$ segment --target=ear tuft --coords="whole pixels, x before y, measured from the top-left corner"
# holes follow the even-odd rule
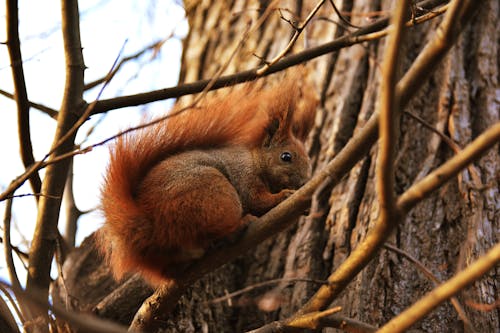
[[[263,144],[263,146],[268,147],[270,146],[278,131],[280,127],[280,120],[275,118],[270,121],[270,122],[266,128],[266,135]]]

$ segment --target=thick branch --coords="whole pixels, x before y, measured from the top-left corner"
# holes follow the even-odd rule
[[[27,292],[41,292],[43,296],[47,298],[50,279],[50,268],[58,234],[57,225],[64,186],[69,166],[69,160],[65,160],[58,163],[49,165],[46,170],[45,179],[42,188],[42,192],[47,195],[40,198],[38,215],[30,253],[27,286]],[[79,20],[79,13],[77,0],[64,0],[62,4],[62,28],[64,44],[66,65],[66,78],[64,96],[58,120],[58,124],[53,143],[53,157],[67,152],[73,148],[76,131],[60,142],[77,120],[73,112],[81,109],[84,104],[83,99],[83,78],[84,64],[80,39]],[[40,314],[46,316],[46,309],[42,309]]]

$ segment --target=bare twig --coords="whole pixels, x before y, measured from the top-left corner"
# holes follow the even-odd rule
[[[390,244],[387,243],[383,245],[385,248],[397,253],[401,255],[411,262],[429,279],[433,282],[435,286],[439,285],[441,282],[424,264],[412,256],[408,253]],[[467,328],[468,332],[472,333],[477,332],[473,326],[472,323],[465,312],[459,301],[456,297],[451,297],[450,301],[461,319]]]
[[[377,332],[381,333],[388,332],[394,333],[403,332],[416,322],[424,317],[440,304],[466,287],[475,281],[479,279],[491,269],[500,262],[500,243],[494,246],[485,254],[468,267],[429,293],[400,314],[391,320],[379,330]]]
[[[377,194],[380,207],[379,220],[375,223],[387,226],[380,230],[391,229],[390,223],[394,223],[396,219],[395,210],[395,198],[394,187],[395,169],[394,165],[395,157],[395,145],[398,140],[398,136],[400,112],[400,105],[399,96],[396,95],[395,88],[397,81],[397,74],[400,62],[399,57],[400,49],[404,32],[404,23],[406,12],[409,6],[409,1],[398,1],[394,10],[392,30],[387,41],[382,69],[382,78],[379,91],[379,105],[380,109],[379,132],[379,149],[378,162],[376,170],[377,182]],[[387,236],[384,231],[378,236],[382,238]]]
[[[299,24],[298,26],[294,26],[295,32],[287,46],[276,56],[271,60],[264,65],[264,66],[257,70],[257,75],[262,75],[268,70],[270,66],[274,64],[284,57],[292,48],[302,32],[319,10],[326,0],[320,0],[309,14],[303,23]]]
[[[315,323],[317,328],[317,330],[323,328],[336,328],[349,333],[372,333],[376,331],[377,327],[368,324],[357,320],[336,314],[330,314],[318,312],[320,316]],[[279,320],[246,333],[282,333],[303,332],[305,328],[289,326]],[[332,313],[338,308],[333,308]],[[305,327],[306,329],[311,327]]]
[[[21,260],[22,261],[27,260],[29,256],[28,255],[27,253],[21,250],[20,249],[20,248],[11,244],[12,249],[18,256]],[[3,237],[0,237],[0,243],[3,243]]]
[[[38,308],[43,309],[47,308],[59,318],[71,324],[73,327],[81,329],[82,332],[97,333],[123,333],[127,332],[126,328],[120,325],[88,314],[68,311],[62,307],[57,305],[47,305],[44,293],[39,290],[27,291],[10,286],[0,281],[0,286],[5,289],[10,289],[21,298],[23,302],[29,303],[34,308]]]
[[[212,304],[222,302],[230,299],[240,295],[246,293],[250,292],[256,289],[275,284],[281,283],[285,283],[288,285],[292,283],[299,282],[305,282],[319,284],[327,284],[329,281],[322,280],[318,280],[306,278],[279,278],[256,283],[251,285],[234,292],[225,295],[211,300],[207,302]]]
[[[321,319],[321,323],[323,327],[328,327],[337,328],[349,333],[372,333],[376,331],[377,327],[358,320],[353,319],[338,315],[332,315]]]
[[[69,138],[73,142],[77,131],[81,125],[85,122],[92,113],[98,100],[109,82],[108,80],[101,88],[97,96],[97,99],[93,102],[85,107],[83,112],[77,120],[71,123],[66,125],[68,128],[66,132],[61,133],[57,132],[56,134],[61,136],[55,141],[47,154],[39,161],[30,166],[23,174],[16,178],[0,196],[0,201],[4,200],[7,198],[29,178],[32,173],[46,166],[58,163],[58,162],[65,161],[69,157],[76,155],[74,152],[65,153],[73,147],[71,143],[71,147],[67,147]],[[60,199],[62,196],[62,192],[58,195],[53,195],[43,192],[45,197],[50,198],[55,198]],[[110,72],[112,71],[118,60],[123,50],[123,46],[114,63],[111,67]],[[76,103],[75,109],[79,109],[79,106],[87,104],[82,100],[74,103]],[[71,113],[75,111],[71,109],[67,111],[69,117],[73,118]],[[48,163],[46,161],[50,156],[51,158]],[[86,152],[91,150],[91,148],[87,148]],[[64,156],[64,158],[60,158],[60,156]],[[82,61],[82,68],[83,64],[83,58]]]
[[[5,296],[0,296],[0,314],[4,323],[9,326],[9,331],[5,333],[19,333],[18,325],[11,311],[11,308],[12,307],[20,319],[23,317],[18,306],[16,302],[8,290],[0,283],[0,291]],[[11,306],[7,305],[6,298],[10,302]],[[22,322],[25,319],[21,319]]]
[[[436,134],[452,149],[454,153],[458,154],[461,150],[460,146],[453,140],[442,132],[438,130],[428,122],[421,117],[409,111],[405,110],[403,110],[404,114],[407,115],[416,120],[420,123],[425,127]]]
[[[147,52],[151,50],[155,50],[159,48],[168,40],[173,37],[174,31],[170,35],[145,47],[137,52],[121,59],[110,73],[108,73],[103,77],[93,81],[85,84],[84,89],[87,90],[91,89],[103,83],[112,79],[120,69],[123,65],[130,61],[134,60],[140,57]]]
[[[11,284],[17,288],[21,288],[20,282],[16,270],[12,254],[12,248],[10,236],[10,230],[12,206],[13,199],[10,199],[6,202],[4,218],[3,235],[4,254],[8,273]],[[26,318],[20,313],[22,312],[27,313],[25,312],[29,310],[20,304],[19,304],[22,311],[18,312],[21,322],[24,323]]]
[[[361,27],[353,24],[348,20],[346,19],[339,9],[338,9],[333,0],[329,0],[329,1],[333,8],[335,12],[341,21],[345,24],[353,28],[359,29],[363,28]]]
[[[449,160],[417,183],[413,185],[398,198],[397,207],[400,212],[406,213],[424,198],[441,186],[450,179],[457,174],[457,171],[461,170],[471,163],[476,160],[489,149],[500,141],[500,121],[492,126],[480,135],[471,143],[463,149],[461,153],[454,156]]]
[[[44,105],[29,101],[28,102],[30,107],[36,109],[37,109],[50,116],[51,118],[56,119],[58,114],[58,111]],[[0,90],[0,95],[2,95],[10,99],[14,100],[15,96],[12,94],[8,92],[1,89]]]
[[[263,75],[269,75],[312,59],[364,41],[361,37],[364,35],[379,31],[385,28],[389,22],[389,18],[383,18],[350,34],[332,41],[283,58],[268,69]],[[97,103],[93,111],[94,114],[129,106],[133,106],[165,99],[178,97],[189,94],[200,93],[207,85],[210,80],[200,80],[200,81],[184,84],[174,87],[144,93],[101,100]],[[230,75],[222,76],[213,84],[212,89],[217,89],[253,80],[258,77],[257,71],[260,67]],[[448,1],[446,0],[426,0],[417,4],[421,7],[426,8],[433,8]],[[385,34],[380,34],[379,38],[385,36]]]
[[[343,307],[338,306],[325,310],[312,312],[299,316],[293,323],[289,323],[287,326],[294,328],[311,329],[315,330],[323,327],[321,320],[333,314],[341,311]]]
[[[33,150],[30,131],[29,109],[30,109],[26,87],[23,67],[18,28],[19,24],[18,13],[18,0],[8,0],[6,8],[7,32],[7,43],[11,64],[14,87],[14,98],[17,104],[19,145],[20,145],[21,158],[26,169],[35,162],[33,154]],[[30,175],[29,180],[34,193],[39,193],[41,188],[41,180],[37,172],[34,172]]]

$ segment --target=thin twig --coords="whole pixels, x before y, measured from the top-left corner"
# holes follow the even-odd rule
[[[331,308],[326,310],[313,312],[308,313],[298,317],[293,323],[289,323],[287,326],[294,328],[309,329],[315,330],[318,329],[323,328],[321,320],[333,314],[341,311],[343,307],[338,306]]]
[[[450,179],[455,176],[458,172],[477,159],[489,149],[500,141],[500,121],[492,126],[481,134],[476,139],[463,149],[461,153],[453,156],[453,157],[407,190],[398,198],[397,207],[400,212],[406,213],[424,198],[441,186]]]
[[[3,237],[4,253],[8,274],[12,285],[19,289],[22,288],[16,271],[12,254],[12,248],[10,235],[11,229],[11,219],[12,207],[13,199],[8,199],[6,203],[4,216]],[[28,310],[29,309],[19,303],[20,308],[22,309],[18,314],[22,323],[26,322],[25,321],[25,317],[20,313],[27,313]]]
[[[435,286],[436,286],[442,283],[423,263],[412,256],[408,253],[390,244],[386,243],[384,247],[389,250],[397,253],[401,255],[414,264],[427,278],[433,282]],[[465,311],[456,297],[451,297],[450,301],[461,319],[467,328],[468,332],[472,333],[477,332],[473,326]]]
[[[430,130],[436,134],[452,149],[455,154],[458,154],[461,150],[460,146],[453,140],[448,136],[443,133],[437,129],[428,122],[421,117],[409,111],[405,110],[403,110],[404,114],[405,114],[416,120],[420,123],[425,127]]]
[[[91,89],[113,78],[118,72],[122,66],[128,62],[136,59],[140,57],[147,52],[151,50],[155,50],[161,47],[168,40],[173,37],[174,32],[171,32],[170,35],[147,46],[133,54],[132,54],[121,59],[117,64],[112,71],[101,78],[85,84],[84,89],[87,90]]]
[[[6,4],[7,38],[7,46],[11,64],[15,95],[14,98],[17,106],[18,124],[18,135],[21,158],[26,169],[35,162],[33,152],[30,129],[29,105],[23,66],[19,35],[18,0],[8,0]],[[35,193],[40,192],[41,186],[41,180],[38,172],[33,172],[29,178],[30,185]]]
[[[269,68],[269,67],[273,65],[285,56],[291,49],[295,44],[295,43],[302,32],[324,3],[327,0],[320,0],[309,14],[303,23],[295,27],[294,26],[295,30],[294,34],[286,47],[276,56],[272,60],[267,63],[256,72],[259,76],[264,74]]]
[[[107,86],[109,82],[108,80],[101,88],[97,96],[97,99],[86,107],[83,113],[73,125],[55,142],[47,154],[40,160],[30,166],[23,174],[16,178],[0,196],[0,202],[11,196],[11,194],[25,182],[29,178],[31,174],[44,167],[66,159],[71,156],[74,156],[75,154],[62,153],[56,154],[56,156],[51,158],[51,163],[47,163],[46,160],[53,155],[56,151],[60,150],[61,146],[72,136],[74,136],[79,127],[86,121],[91,114],[98,100]],[[116,58],[109,72],[111,72],[118,61],[121,53]],[[63,155],[67,156],[64,158],[57,158]],[[123,45],[122,48],[120,52],[123,51]],[[47,193],[45,196],[49,196]]]
[[[5,303],[5,297],[9,301],[11,306],[14,310],[18,317],[20,318],[21,322],[25,321],[16,301],[14,299],[9,291],[0,283],[0,291],[3,293],[4,297],[0,296],[0,311],[2,314],[3,318],[11,327],[13,332],[19,332],[18,325],[11,311],[9,306]]]
[[[379,31],[385,28],[389,22],[389,18],[383,18],[356,31],[351,34],[344,36],[327,43],[293,54],[289,55],[270,67],[263,75],[269,75],[318,57],[364,41],[361,37],[364,35]],[[134,106],[165,99],[174,98],[182,96],[201,92],[206,86],[209,80],[201,80],[195,82],[184,84],[169,88],[162,89],[145,93],[100,100],[94,108],[94,114],[129,106]],[[213,85],[211,89],[217,89],[256,79],[258,77],[257,72],[260,67],[233,74],[220,77]],[[418,5],[424,8],[433,8],[446,2],[446,0],[426,0],[419,3]],[[379,38],[385,36],[385,33],[379,35]]]
[[[415,323],[424,317],[440,304],[480,278],[496,265],[500,262],[500,242],[491,248],[487,253],[478,259],[468,267],[429,293],[400,314],[384,325],[381,329],[376,332],[380,333],[392,333],[403,332]]]
[[[253,284],[239,290],[211,300],[206,303],[214,304],[225,301],[240,295],[246,293],[250,292],[256,289],[275,284],[281,283],[285,283],[288,285],[295,282],[305,282],[319,284],[326,284],[329,282],[325,280],[318,280],[306,278],[279,278],[265,281],[258,283]]]
[[[406,12],[409,6],[409,1],[398,1],[394,10],[392,28],[386,46],[384,56],[384,61],[382,67],[382,78],[379,91],[379,105],[380,109],[379,130],[379,147],[378,162],[376,170],[376,179],[377,195],[380,208],[380,212],[377,224],[385,225],[380,231],[387,230],[391,228],[390,224],[395,222],[396,218],[395,213],[395,195],[394,191],[395,173],[395,145],[398,140],[398,135],[400,112],[400,105],[399,96],[396,95],[395,89],[397,81],[397,74],[400,63],[400,58],[399,54],[404,34],[404,23]],[[379,237],[387,237],[386,233],[382,232]]]
[[[335,4],[333,0],[329,0],[329,1],[333,8],[335,12],[341,21],[345,24],[353,28],[359,29],[363,28],[362,27],[355,25],[345,18],[339,10]]]
[[[55,304],[51,305],[47,305],[45,297],[39,290],[27,291],[10,286],[0,280],[0,287],[4,289],[9,289],[11,290],[23,300],[21,301],[28,303],[36,308],[44,308],[46,307],[59,318],[71,324],[73,327],[81,329],[82,332],[97,333],[126,333],[127,331],[124,326],[97,317],[86,313],[81,313],[69,311],[60,306]]]
[[[29,101],[28,102],[30,107],[41,111],[49,116],[54,119],[57,119],[58,111],[44,105]],[[14,100],[14,95],[8,92],[1,89],[0,90],[0,95],[2,95],[10,99]]]

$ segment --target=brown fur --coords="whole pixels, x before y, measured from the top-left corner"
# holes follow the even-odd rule
[[[138,271],[154,284],[173,277],[192,260],[200,257],[213,241],[226,237],[242,227],[245,214],[260,215],[290,195],[290,189],[301,185],[309,168],[308,161],[302,142],[313,124],[316,101],[310,93],[301,93],[294,80],[289,78],[278,86],[267,90],[259,90],[248,87],[230,93],[223,97],[210,100],[202,107],[190,110],[157,124],[118,138],[110,153],[110,160],[102,191],[102,208],[106,222],[98,234],[99,249],[105,254],[117,279],[127,272]],[[276,159],[283,148],[293,152],[296,163],[293,167]]]

